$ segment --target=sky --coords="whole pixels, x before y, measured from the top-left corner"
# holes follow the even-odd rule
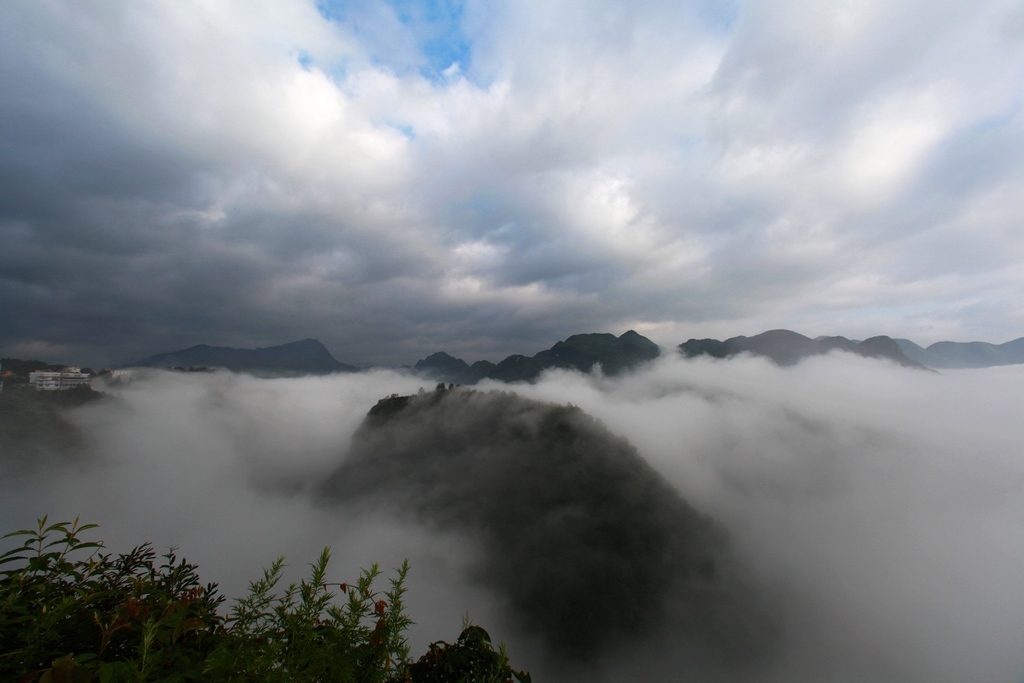
[[[1024,335],[1024,158],[1024,3],[1007,0],[687,0],[345,1],[199,0],[81,3],[70,0],[14,0],[0,4],[0,355],[93,365],[122,363],[200,343],[253,349],[314,336],[345,363],[401,365],[442,349],[471,361],[534,353],[574,333],[636,330],[666,347],[707,336],[722,338],[778,328],[856,338],[885,334],[927,344],[940,340],[1005,342]]]

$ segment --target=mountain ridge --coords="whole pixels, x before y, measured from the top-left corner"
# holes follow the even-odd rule
[[[707,355],[717,358],[726,358],[743,353],[747,353],[767,357],[777,364],[782,366],[793,365],[809,357],[828,353],[837,350],[872,358],[886,359],[907,367],[926,370],[931,368],[906,356],[896,341],[884,335],[872,337],[860,342],[854,342],[842,336],[821,337],[813,339],[787,329],[774,329],[750,337],[742,336],[733,337],[723,341],[715,339],[690,339],[677,347],[681,353],[687,357]]]
[[[135,367],[217,367],[234,371],[280,375],[299,374],[328,374],[336,372],[354,372],[359,368],[337,361],[321,342],[311,337],[302,340],[275,346],[245,349],[200,344],[181,350],[153,355],[131,364]]]
[[[886,359],[904,366],[922,369],[980,368],[1024,363],[1024,337],[1003,343],[939,341],[925,348],[908,339],[881,335],[858,341],[839,336],[822,336],[812,339],[791,330],[775,329],[752,336],[736,336],[725,340],[692,338],[675,348],[688,358],[703,355],[724,358],[746,352],[767,357],[781,365],[792,365],[808,357],[838,350],[872,358]],[[426,378],[447,383],[474,384],[486,378],[507,382],[533,381],[545,370],[556,368],[589,372],[598,364],[607,375],[620,374],[659,357],[663,349],[632,329],[617,337],[609,333],[588,333],[574,334],[533,355],[512,354],[497,363],[485,360],[468,363],[443,351],[438,351],[416,362],[412,371]],[[216,367],[257,374],[282,375],[320,374],[359,371],[358,367],[337,361],[321,342],[311,337],[275,346],[246,349],[198,344],[181,350],[157,354],[128,365],[135,367]]]
[[[598,364],[607,375],[617,375],[658,357],[662,351],[658,345],[633,330],[629,330],[618,337],[610,333],[591,333],[575,334],[532,356],[513,354],[496,364],[488,361],[477,361],[471,365],[442,351],[433,354],[415,363],[414,370],[432,379],[452,383],[473,384],[485,378],[507,382],[528,381],[535,379],[545,370],[557,368],[589,372]]]
[[[1000,344],[993,344],[986,342],[963,342],[941,341],[932,344],[925,348],[908,339],[898,338],[893,340],[898,344],[905,355],[914,360],[930,367],[942,369],[954,369],[981,368],[1024,363],[1024,337]]]

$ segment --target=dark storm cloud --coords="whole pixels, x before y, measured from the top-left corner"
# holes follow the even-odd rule
[[[857,337],[886,332],[925,342],[967,336],[999,341],[1020,336],[1020,274],[1011,262],[1020,245],[1015,197],[1024,138],[1016,111],[1023,51],[1018,10],[993,0],[969,7],[957,2],[827,6],[795,0],[767,3],[599,3],[585,9],[566,2],[424,6],[356,3],[340,9],[313,3],[226,2],[203,5],[11,3],[0,9],[0,317],[0,346],[6,355],[51,348],[53,359],[95,364],[124,361],[196,343],[258,347],[313,335],[346,363],[410,363],[439,348],[493,358],[544,348],[574,332],[637,328],[668,346],[693,336],[727,336],[783,326]]]

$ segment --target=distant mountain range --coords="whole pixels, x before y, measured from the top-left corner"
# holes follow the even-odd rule
[[[969,342],[965,343],[945,341],[938,342],[924,348],[907,339],[899,339],[895,340],[905,355],[914,360],[927,366],[940,369],[977,368],[1024,363],[1024,337],[998,345],[983,342]]]
[[[896,341],[886,336],[876,336],[857,343],[841,336],[821,337],[813,339],[789,330],[780,329],[765,332],[751,337],[739,336],[722,341],[715,339],[691,339],[679,345],[680,352],[689,357],[706,355],[718,358],[724,358],[743,353],[748,353],[767,357],[780,365],[791,365],[811,356],[824,354],[837,350],[873,358],[884,358],[905,366],[926,369],[925,365],[905,355]]]
[[[417,372],[433,379],[449,383],[472,384],[485,378],[507,382],[530,381],[538,377],[543,371],[553,368],[572,369],[588,373],[599,363],[605,374],[614,375],[656,358],[660,355],[659,345],[630,329],[619,337],[606,333],[594,333],[574,335],[531,357],[517,354],[509,356],[497,364],[487,361],[478,361],[470,365],[441,351],[417,362],[414,367]]]
[[[260,374],[287,375],[314,374],[327,374],[337,372],[355,372],[357,367],[337,361],[319,341],[309,338],[303,340],[272,347],[249,349],[239,349],[227,347],[218,347],[202,344],[178,351],[158,354],[131,364],[137,367],[180,368],[208,367]]]
[[[767,357],[779,365],[792,365],[806,358],[838,350],[867,357],[886,359],[904,366],[922,369],[975,368],[1024,363],[1024,338],[998,345],[981,342],[962,343],[943,341],[924,348],[909,340],[878,336],[857,342],[840,336],[810,338],[789,330],[769,330],[751,337],[737,336],[722,341],[715,339],[691,339],[677,346],[679,352],[688,357],[705,355],[720,358],[746,353]],[[606,375],[616,375],[659,357],[662,351],[657,344],[630,329],[619,337],[605,333],[576,334],[532,356],[514,354],[497,363],[483,360],[472,363],[440,351],[415,362],[414,371],[425,378],[444,383],[473,384],[486,378],[507,382],[532,381],[547,369],[559,368],[590,372],[598,363]],[[358,371],[357,367],[340,362],[316,339],[304,340],[267,348],[245,349],[199,345],[178,351],[155,355],[136,362],[134,366],[168,368],[224,368],[235,371],[278,376]]]

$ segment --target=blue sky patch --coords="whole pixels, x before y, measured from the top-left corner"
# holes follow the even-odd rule
[[[385,0],[384,4],[390,11],[390,16],[380,11],[380,6],[361,0],[319,0],[317,7],[323,17],[344,24],[364,39],[374,61],[385,65],[399,73],[414,70],[432,81],[446,81],[445,72],[456,62],[464,73],[470,64],[472,53],[471,41],[462,31],[463,0]],[[418,59],[410,64],[408,45],[395,46],[394,20],[406,29],[403,37],[412,42],[413,52]]]
[[[387,125],[403,134],[408,140],[413,140],[417,137],[413,126],[392,121],[388,121]]]
[[[716,32],[726,34],[732,31],[740,15],[740,6],[733,0],[706,0],[700,8],[699,15],[707,28]]]

